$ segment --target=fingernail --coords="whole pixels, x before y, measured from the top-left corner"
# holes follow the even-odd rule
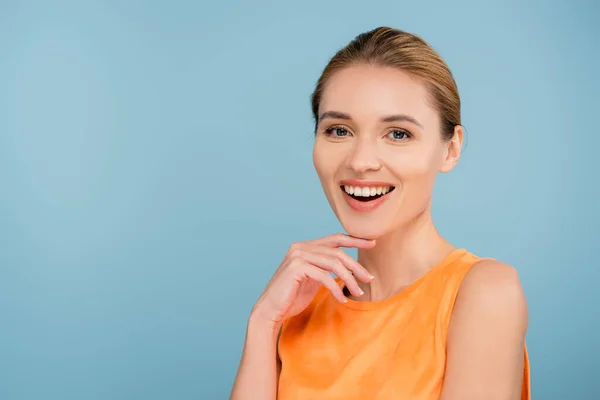
[[[359,294],[362,295],[364,294],[364,291],[361,289],[359,289]]]

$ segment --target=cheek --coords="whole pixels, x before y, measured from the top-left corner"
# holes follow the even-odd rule
[[[313,163],[317,173],[321,180],[329,178],[334,174],[338,164],[337,158],[339,158],[337,152],[333,151],[329,148],[328,143],[324,143],[318,139],[317,139],[314,145],[313,150]]]
[[[395,175],[400,178],[401,181],[408,183],[413,180],[418,180],[422,178],[427,178],[436,174],[437,169],[436,160],[437,158],[430,152],[416,152],[408,152],[404,154],[395,154],[394,157],[389,157],[388,165]]]

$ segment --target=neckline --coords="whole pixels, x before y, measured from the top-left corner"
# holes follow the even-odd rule
[[[456,248],[439,262],[401,291],[385,299],[378,301],[358,301],[346,297],[347,303],[341,303],[335,300],[334,301],[341,306],[357,310],[371,310],[383,307],[398,300],[403,297],[407,296],[437,271],[461,257],[468,252],[463,248]],[[336,278],[342,290],[345,286],[344,282],[338,278]]]

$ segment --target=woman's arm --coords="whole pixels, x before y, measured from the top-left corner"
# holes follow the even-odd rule
[[[446,375],[441,400],[520,400],[523,380],[525,336],[528,322],[527,307],[525,297],[516,270],[510,266],[494,260],[484,260],[473,266],[462,283],[452,315],[448,333],[448,349]]]
[[[251,316],[248,323],[244,347],[240,364],[231,395],[230,400],[262,399],[267,400],[275,400],[277,396],[277,386],[280,364],[277,354],[277,343],[280,329],[272,324],[263,322],[257,316]]]

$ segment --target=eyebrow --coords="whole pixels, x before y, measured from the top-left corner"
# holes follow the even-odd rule
[[[387,116],[381,119],[381,122],[395,122],[404,121],[409,122],[423,128],[423,125],[417,121],[414,117],[404,114],[398,114],[394,115]],[[351,116],[348,114],[336,111],[326,111],[320,115],[318,120],[319,124],[322,120],[329,118],[335,119],[352,120]]]

